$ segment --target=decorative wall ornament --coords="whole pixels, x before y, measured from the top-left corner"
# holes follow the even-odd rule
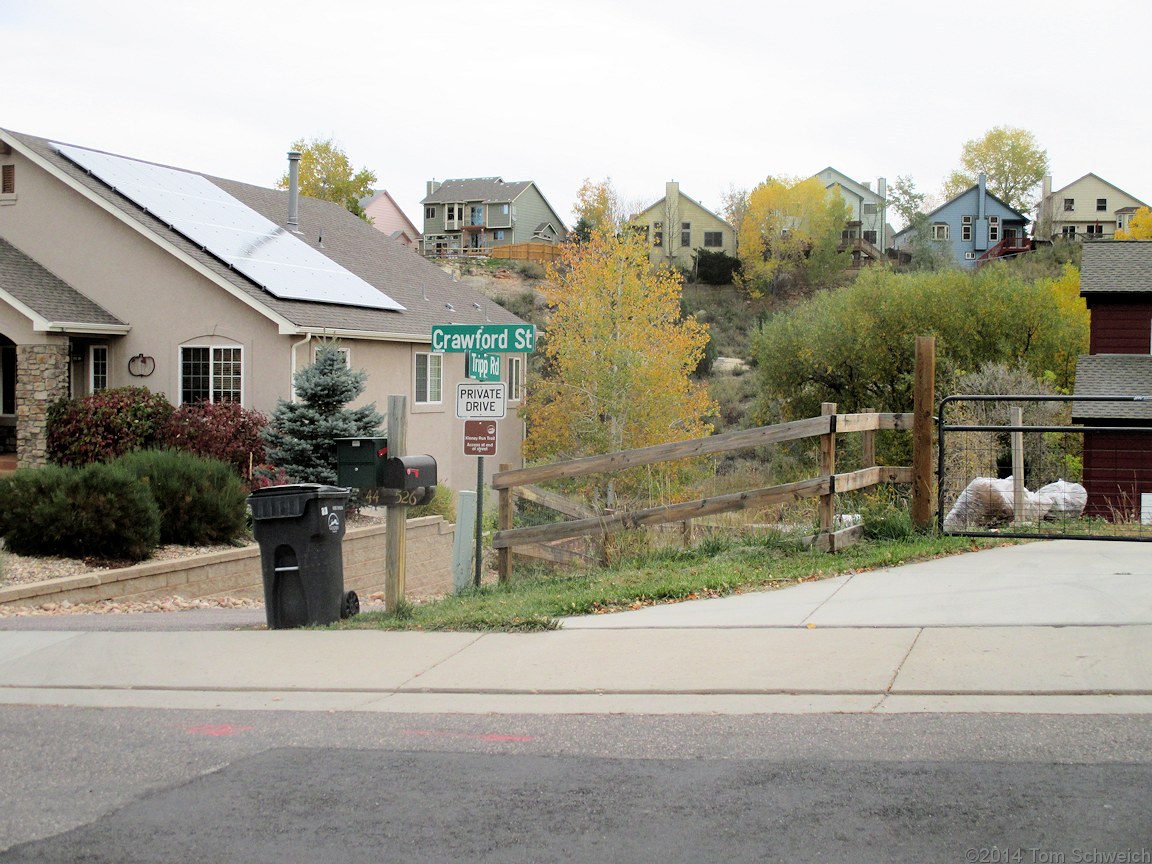
[[[154,358],[141,353],[130,358],[128,365],[128,370],[133,376],[140,377],[146,377],[151,375],[155,370],[156,363]]]

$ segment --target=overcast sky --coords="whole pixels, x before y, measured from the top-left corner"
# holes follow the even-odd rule
[[[418,226],[426,180],[484,176],[534,181],[570,227],[576,192],[584,178],[610,179],[626,201],[650,203],[662,197],[667,179],[714,211],[729,186],[750,188],[769,175],[807,177],[830,165],[861,182],[909,174],[921,191],[935,194],[959,160],[962,144],[1000,124],[1028,129],[1048,152],[1056,189],[1091,171],[1144,201],[1152,201],[1152,114],[1144,81],[1152,3],[1034,2],[803,2],[575,0],[569,3],[353,0],[302,3],[297,0],[0,0],[0,41],[3,51],[0,127],[270,187],[286,169],[285,154],[295,138],[333,137],[357,167],[369,167]]]

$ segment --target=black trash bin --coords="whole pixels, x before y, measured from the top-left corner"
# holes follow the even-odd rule
[[[359,606],[355,593],[343,591],[342,539],[346,529],[346,507],[350,490],[339,487],[305,483],[268,487],[254,491],[247,500],[252,511],[254,535],[260,547],[266,615],[269,630],[329,624],[358,612]]]

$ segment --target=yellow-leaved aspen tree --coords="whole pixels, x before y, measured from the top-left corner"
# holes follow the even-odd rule
[[[707,326],[681,314],[681,276],[664,265],[652,266],[643,237],[626,229],[621,235],[596,230],[586,243],[565,245],[560,261],[550,267],[545,295],[553,311],[541,342],[544,374],[531,385],[524,412],[527,420],[526,457],[538,462],[620,451],[709,435],[711,427],[706,420],[716,409],[703,383],[692,378],[709,340]],[[596,488],[586,488],[596,506],[615,507],[626,481],[609,477]]]

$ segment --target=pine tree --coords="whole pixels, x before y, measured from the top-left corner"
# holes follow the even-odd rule
[[[324,344],[318,349],[315,362],[294,374],[293,383],[299,402],[280,400],[269,425],[262,433],[270,462],[296,481],[334,485],[336,481],[336,438],[369,437],[378,435],[384,417],[376,411],[374,402],[351,410],[344,406],[363,393],[367,375],[364,371],[347,368],[343,355],[334,344]]]

